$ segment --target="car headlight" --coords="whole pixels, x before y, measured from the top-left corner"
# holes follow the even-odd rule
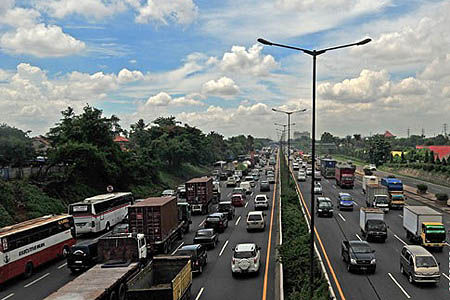
[[[318,209],[318,212],[322,212],[322,209]]]
[[[356,259],[351,258],[350,261],[351,264],[356,264],[356,262],[357,264]]]
[[[329,212],[333,212],[333,209],[330,209]]]
[[[372,264],[376,264],[376,259],[374,259],[376,258],[372,259],[370,263]]]

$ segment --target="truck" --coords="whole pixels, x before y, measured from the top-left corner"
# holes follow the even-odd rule
[[[390,199],[390,207],[393,208],[397,208],[401,209],[405,204],[406,197],[404,196],[403,189],[403,185],[401,180],[393,177],[386,177],[381,179],[381,184],[385,186],[388,190],[389,195]]]
[[[183,237],[185,224],[184,220],[180,219],[178,215],[178,211],[177,200],[175,196],[170,197],[151,197],[134,204],[128,208],[128,213],[129,231],[144,234],[149,249],[153,255],[161,253],[168,254],[176,240]]]
[[[368,185],[366,188],[366,201],[367,207],[375,207],[379,208],[385,212],[389,212],[389,196],[386,187],[383,186],[378,184],[379,185]]]
[[[334,178],[335,176],[335,174],[336,160],[328,158],[325,158],[320,160],[320,170],[323,177],[328,178]]]
[[[384,243],[387,238],[387,226],[384,220],[384,213],[381,209],[377,208],[368,208],[362,207],[360,210],[360,227],[362,235],[366,238],[367,241],[374,239],[380,240]]]
[[[221,192],[220,181],[213,181],[213,199],[215,203],[219,203],[221,198]]]
[[[427,206],[404,206],[403,211],[403,226],[406,231],[406,237],[412,242],[418,243],[423,246],[428,247],[435,248],[440,251],[443,249],[446,237],[446,230],[443,221],[443,214]]]
[[[146,265],[147,257],[147,250],[145,238],[143,234],[129,233],[123,233],[119,234],[109,234],[100,238],[98,242],[98,256],[96,265],[48,296],[45,300],[64,300],[68,299],[91,300],[109,300],[111,299],[124,300],[126,296],[127,282],[140,272],[142,266]]]
[[[192,213],[208,214],[210,210],[212,205],[213,193],[213,179],[210,177],[200,177],[198,178],[194,178],[186,182],[186,194],[187,202],[191,205],[191,209]]]
[[[354,186],[355,170],[355,166],[347,164],[337,164],[335,168],[335,176],[336,184],[340,187],[344,187],[353,188]]]
[[[376,176],[369,175],[365,175],[364,177],[363,175],[362,188],[363,193],[366,193],[367,187],[367,186],[372,185],[370,186],[375,186],[379,184],[378,177]]]
[[[192,279],[191,264],[189,257],[183,256],[160,256],[154,258],[148,265],[127,282],[126,300],[188,300],[191,296]]]

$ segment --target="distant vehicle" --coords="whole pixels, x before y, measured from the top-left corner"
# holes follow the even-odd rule
[[[377,208],[364,208],[364,207],[360,209],[360,225],[362,236],[366,238],[367,241],[372,240],[380,240],[384,243],[387,238],[387,229],[388,227],[384,221],[384,213],[381,209]]]
[[[256,195],[254,199],[254,206],[255,210],[260,209],[268,209],[269,207],[269,202],[267,196],[264,194],[258,194],[260,195]]]
[[[348,209],[353,211],[354,203],[352,196],[348,193],[340,193],[338,194],[337,203],[337,208],[340,210]]]
[[[353,188],[354,186],[355,172],[355,166],[346,164],[337,164],[335,168],[335,175],[336,185],[343,188]]]
[[[259,274],[260,268],[260,255],[261,257],[260,249],[262,249],[253,243],[246,243],[242,244],[237,244],[233,250],[233,255],[231,261],[231,267],[232,275],[254,273]]]
[[[114,226],[114,227],[112,231],[113,234],[122,233],[128,233],[129,231],[129,224],[127,223],[121,223]]]
[[[98,249],[98,239],[90,240],[83,241],[72,246],[69,253],[67,257],[67,266],[70,270],[72,274],[86,270],[92,267],[97,263]]]
[[[294,162],[293,165],[293,169],[294,171],[298,171],[299,169],[299,164],[296,162]]]
[[[174,196],[176,194],[174,190],[168,189],[169,190],[164,190],[161,195],[161,196],[165,197],[166,196]]]
[[[236,180],[234,176],[230,176],[230,178],[229,176],[226,183],[227,187],[234,186],[236,186]]]
[[[187,201],[191,206],[191,212],[193,213],[208,214],[212,208],[212,204],[214,196],[213,189],[213,178],[209,177],[204,176],[204,177],[193,178],[185,183],[186,189],[186,193]]]
[[[85,199],[84,201],[75,203],[69,205],[69,214],[73,215],[76,228],[77,235],[90,232],[95,233],[103,230],[108,231],[115,225],[123,221],[128,213],[128,208],[133,202],[133,198],[132,193],[128,192],[123,193],[112,193],[99,195]]]
[[[27,278],[33,275],[34,269],[43,264],[59,257],[64,257],[68,255],[70,247],[75,244],[75,229],[73,217],[68,215],[50,215],[33,219],[9,226],[4,227],[0,229],[0,284],[10,279],[23,274]]]
[[[260,192],[269,191],[270,191],[270,185],[268,181],[263,180],[263,181],[260,182]]]
[[[319,194],[320,196],[323,192],[322,191],[322,185],[321,187],[320,183],[316,182],[315,186],[314,184],[314,188],[313,190],[314,194]]]
[[[376,171],[377,169],[375,164],[370,164],[368,167],[368,169],[372,171]]]
[[[209,215],[208,215],[204,223],[204,228],[211,228],[217,231],[218,232],[224,232],[227,227],[228,229],[228,220],[224,213],[214,213]]]
[[[415,245],[405,245],[402,249],[400,256],[400,272],[407,276],[408,280],[411,284],[416,283],[438,283],[440,280],[440,273],[439,265],[434,257],[431,253],[421,246]]]
[[[217,203],[219,202],[221,198],[221,194],[220,181],[213,181],[213,195],[214,199],[216,202]]]
[[[369,175],[365,175],[364,177],[363,175],[362,187],[363,193],[366,193],[367,187],[370,186],[376,186],[379,184],[378,177],[376,176]]]
[[[191,261],[191,264],[192,272],[199,273],[201,274],[203,272],[203,268],[206,266],[207,262],[207,255],[206,251],[205,246],[204,246],[200,244],[193,244],[191,245],[187,245],[183,246],[174,253],[174,256],[186,256],[190,257]]]
[[[375,252],[366,241],[353,240],[351,241],[346,240],[342,242],[341,249],[341,254],[343,259],[347,264],[347,270],[350,272],[358,269],[362,271],[368,271],[371,273],[375,273],[376,269],[376,263]]]
[[[226,180],[227,180],[228,177],[226,172],[223,172],[219,174],[219,180],[223,181]]]
[[[245,189],[241,187],[237,187],[233,189],[232,193],[232,195],[237,194],[243,195],[242,196],[245,201],[247,197],[246,194],[246,189]]]
[[[311,167],[307,167],[306,171],[306,175],[309,176],[313,175],[312,174],[312,168]]]
[[[303,171],[299,171],[298,173],[297,180],[300,181],[306,181],[306,173]]]
[[[396,178],[386,177],[381,179],[381,183],[382,185],[387,187],[390,199],[390,207],[393,208],[397,208],[401,209],[405,204],[406,197],[404,196],[403,191],[403,184],[401,180]]]
[[[243,197],[242,194],[233,194],[231,198],[232,205],[236,207],[238,206],[241,207],[245,205],[245,202]]]
[[[325,159],[320,159],[320,168],[322,176],[326,178],[335,178],[335,169],[337,162],[336,160],[328,158],[323,158]]]
[[[246,181],[242,181],[244,182],[241,182],[239,186],[245,191],[245,194],[251,194],[252,190],[252,188],[250,182]]]
[[[371,186],[367,186],[366,195],[366,203],[368,207],[377,207],[381,209],[385,212],[389,212],[389,198],[388,193],[386,187],[379,185],[374,186],[370,185]]]
[[[321,175],[320,171],[315,171],[314,178],[314,180],[319,181],[321,180]]]
[[[210,228],[206,229],[198,229],[193,240],[194,245],[195,244],[200,244],[206,246],[204,247],[214,248],[218,243],[218,234],[214,229]]]
[[[333,205],[329,197],[318,197],[317,200],[317,205],[316,212],[317,216],[321,216],[326,217],[324,216],[332,217],[333,215]]]
[[[235,209],[231,201],[220,201],[218,205],[218,212],[225,214],[228,220],[232,220],[234,218],[235,214]]]
[[[247,214],[246,227],[247,231],[256,230],[265,230],[266,223],[264,218],[265,214],[263,212],[259,211],[251,211]]]
[[[268,175],[267,178],[267,182],[268,180],[269,184],[274,184],[275,182],[275,176],[273,175]]]
[[[251,187],[253,187],[251,188],[255,187],[256,184],[255,183],[253,176],[247,176],[245,177],[244,178],[244,182],[249,182]]]

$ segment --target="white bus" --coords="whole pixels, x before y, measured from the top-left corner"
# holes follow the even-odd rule
[[[124,220],[128,212],[128,206],[132,205],[133,199],[132,193],[128,192],[123,193],[112,193],[99,195],[88,198],[81,202],[75,203],[69,205],[69,214],[73,215],[75,223],[77,235],[80,234],[92,232],[99,232],[104,230],[109,231],[111,227]]]
[[[29,220],[13,225],[0,228],[0,284],[10,279],[23,274],[27,277],[32,276],[34,268],[58,257],[63,257],[67,255],[71,246],[75,244],[75,230],[73,217],[65,214],[63,215],[51,215]]]

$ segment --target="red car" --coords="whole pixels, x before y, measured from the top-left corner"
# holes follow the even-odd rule
[[[241,207],[245,205],[243,197],[241,194],[233,194],[231,198],[232,205],[235,206],[239,206]]]

